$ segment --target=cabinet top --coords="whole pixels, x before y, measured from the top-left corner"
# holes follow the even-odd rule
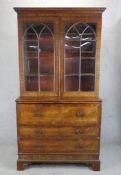
[[[92,7],[86,8],[88,7],[78,8],[79,7],[71,8],[65,8],[67,7],[63,8],[29,8],[23,7],[25,8],[21,7],[15,7],[14,10],[19,14],[27,14],[32,12],[36,13],[40,12],[38,13],[54,13],[56,16],[56,14],[60,14],[62,15],[66,13],[66,14],[71,13],[72,16],[72,11],[74,11],[74,13],[81,14],[100,14],[107,8],[101,7]]]

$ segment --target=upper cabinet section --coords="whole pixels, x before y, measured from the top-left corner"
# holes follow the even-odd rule
[[[101,24],[101,18],[104,8],[67,8],[63,9],[57,8],[54,9],[50,8],[46,9],[42,8],[15,8],[18,14],[19,50],[20,88],[21,92],[21,96],[33,96],[43,98],[43,100],[49,100],[56,99],[54,100],[68,99],[73,100],[73,97],[79,99],[82,97],[97,97],[99,89],[99,58],[100,46]]]

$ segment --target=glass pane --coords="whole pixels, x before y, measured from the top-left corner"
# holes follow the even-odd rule
[[[80,50],[78,49],[79,50],[75,49],[65,49],[65,58],[71,58],[80,57]]]
[[[38,91],[38,77],[36,76],[27,76],[25,77],[26,85],[25,83],[26,87],[25,88],[29,91]]]
[[[79,74],[79,58],[66,58],[65,61],[65,74]]]
[[[51,59],[51,56],[48,58],[41,57],[40,62],[40,74],[49,74],[52,75],[50,74],[54,75],[54,61],[53,56]]]
[[[28,91],[54,91],[55,70],[54,66],[55,62],[54,55],[54,35],[53,37],[54,30],[53,23],[24,23],[23,28],[24,33],[23,34],[23,38],[24,58],[24,64],[25,84],[25,90]]]
[[[24,43],[24,50],[25,54],[27,52],[35,52],[35,54],[38,50],[38,42],[36,39],[35,41],[31,41],[25,40]]]
[[[53,88],[54,80],[54,76],[40,76],[40,83],[41,91],[53,91],[54,89]]]
[[[40,49],[40,77],[41,75],[40,80],[40,91],[54,91],[54,41],[52,31],[53,31],[53,27],[50,23],[49,25],[48,23],[49,27],[45,26],[42,31],[40,35],[39,41]]]
[[[30,25],[32,24],[28,24],[26,22],[23,26],[24,34],[24,41],[31,41],[32,39],[32,41],[37,39],[37,36],[32,26]]]
[[[65,91],[94,91],[95,83],[95,63],[96,43],[96,24],[92,23],[67,23],[65,26],[65,42],[64,49],[65,47],[64,66],[64,79],[65,79],[64,83]],[[74,86],[73,84],[75,84],[76,88],[72,87],[70,87],[71,85]],[[74,76],[79,77],[79,80],[78,78],[72,77],[70,76]],[[67,77],[68,75],[71,77]],[[76,81],[77,79],[78,79],[78,81]],[[77,87],[78,85],[78,89]]]
[[[65,76],[65,91],[78,91],[79,89],[79,76]]]
[[[81,71],[82,75],[84,73],[90,73],[95,74],[95,59],[82,59],[81,62]]]
[[[80,79],[81,79],[80,82],[81,82],[81,86],[79,87],[81,87],[81,91],[94,91],[94,88],[95,78],[92,74],[92,76],[87,76],[89,75],[85,76],[82,75]]]
[[[37,77],[38,73],[38,60],[36,59],[29,59],[27,60],[28,62],[28,74],[27,72],[28,75],[35,74],[36,74]]]

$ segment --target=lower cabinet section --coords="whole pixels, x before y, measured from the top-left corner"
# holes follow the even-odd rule
[[[90,103],[92,102],[84,103],[80,103],[54,104],[34,103],[36,104],[28,103],[22,103],[18,102],[17,105],[17,123],[18,145],[18,153],[17,170],[24,170],[25,166],[31,163],[37,162],[60,163],[58,162],[73,163],[83,163],[90,164],[94,170],[99,170],[100,168],[99,156],[100,140],[100,122],[101,106],[100,102]]]

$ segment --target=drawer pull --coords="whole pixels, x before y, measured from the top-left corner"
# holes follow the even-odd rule
[[[78,143],[78,144],[75,145],[76,148],[81,149],[85,146],[83,145]]]
[[[37,129],[35,132],[37,136],[40,136],[41,132],[42,133],[40,129]]]
[[[80,130],[82,129],[78,128],[76,130],[76,134],[84,134],[84,132]]]
[[[45,145],[41,144],[36,144],[37,149],[38,148],[41,148]]]
[[[35,111],[35,116],[38,117],[39,117],[43,114],[39,111],[37,111],[36,113]]]
[[[84,115],[84,113],[79,111],[80,112],[76,112],[76,116],[79,117],[83,117]]]

